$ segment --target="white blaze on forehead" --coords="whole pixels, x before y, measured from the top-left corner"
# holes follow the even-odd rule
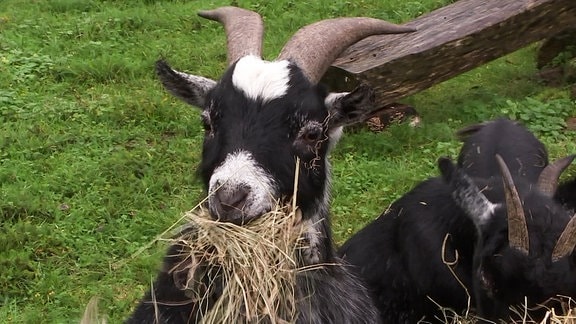
[[[286,60],[269,62],[261,59],[255,56],[250,55],[242,58],[236,63],[232,78],[233,85],[240,90],[250,98],[254,100],[260,99],[265,102],[284,96],[287,93],[290,71],[289,67],[290,63]]]
[[[249,192],[243,211],[246,216],[253,217],[270,210],[275,202],[277,191],[275,183],[271,175],[258,165],[249,152],[243,151],[239,151],[228,155],[222,164],[216,168],[209,181],[209,193],[213,193],[217,190],[230,191],[232,192],[241,188],[248,188]]]

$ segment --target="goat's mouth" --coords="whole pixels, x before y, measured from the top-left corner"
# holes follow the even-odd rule
[[[232,214],[228,213],[224,216],[218,214],[212,213],[211,213],[213,218],[218,221],[223,222],[231,223],[235,225],[242,226],[247,224],[254,220],[258,219],[259,218],[268,211],[266,211],[258,215],[248,215],[242,212],[243,211],[237,211],[239,212],[235,212],[231,215]]]
[[[213,219],[218,221],[231,223],[240,226],[245,225],[259,218],[265,214],[271,211],[274,205],[270,202],[254,204],[249,200],[244,200],[244,201],[232,204],[224,203],[215,199],[210,198],[208,204],[208,208]]]
[[[286,197],[279,199],[274,199],[273,197],[269,197],[269,199],[257,201],[249,198],[234,204],[223,203],[216,198],[209,197],[208,202],[208,209],[212,218],[217,221],[231,223],[240,226],[245,225],[264,216],[278,206],[283,206],[291,203],[291,197]]]

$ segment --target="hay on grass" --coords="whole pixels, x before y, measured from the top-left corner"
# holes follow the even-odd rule
[[[221,296],[212,302],[209,308],[202,311],[203,323],[244,322],[294,323],[297,317],[296,296],[296,274],[304,269],[299,268],[298,256],[307,245],[303,237],[304,227],[299,210],[290,204],[283,205],[277,204],[273,210],[250,222],[241,226],[213,220],[206,209],[200,208],[186,213],[185,218],[187,223],[181,231],[181,235],[172,242],[183,246],[184,250],[181,262],[172,269],[172,273],[184,278],[181,287],[193,301],[203,305],[215,294]]]

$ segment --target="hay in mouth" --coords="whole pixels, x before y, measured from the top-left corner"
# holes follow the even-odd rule
[[[307,230],[302,222],[300,210],[290,203],[284,204],[278,203],[271,211],[242,226],[213,220],[206,209],[200,208],[187,212],[185,218],[187,223],[173,242],[182,246],[181,261],[170,270],[179,288],[186,291],[187,295],[202,308],[200,311],[203,323],[243,322],[248,323],[294,323],[297,317],[296,274],[302,270],[298,255],[308,246],[303,234]]]

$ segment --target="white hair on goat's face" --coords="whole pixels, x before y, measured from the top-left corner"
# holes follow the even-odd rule
[[[290,75],[289,62],[285,60],[269,62],[261,59],[255,56],[250,55],[239,59],[235,66],[234,72],[232,77],[232,81],[235,87],[240,90],[249,98],[253,100],[259,100],[266,102],[282,97],[287,94]]]
[[[274,197],[277,197],[277,187],[274,180],[269,173],[264,170],[253,158],[250,152],[241,150],[228,155],[224,161],[214,170],[209,182],[209,206],[213,215],[219,216],[222,211],[218,208],[219,204],[213,202],[217,196],[225,196],[234,195],[235,192],[242,191],[246,191],[246,197],[244,203],[240,206],[227,206],[230,208],[238,208],[242,215],[242,219],[261,214],[271,210],[275,202]]]

